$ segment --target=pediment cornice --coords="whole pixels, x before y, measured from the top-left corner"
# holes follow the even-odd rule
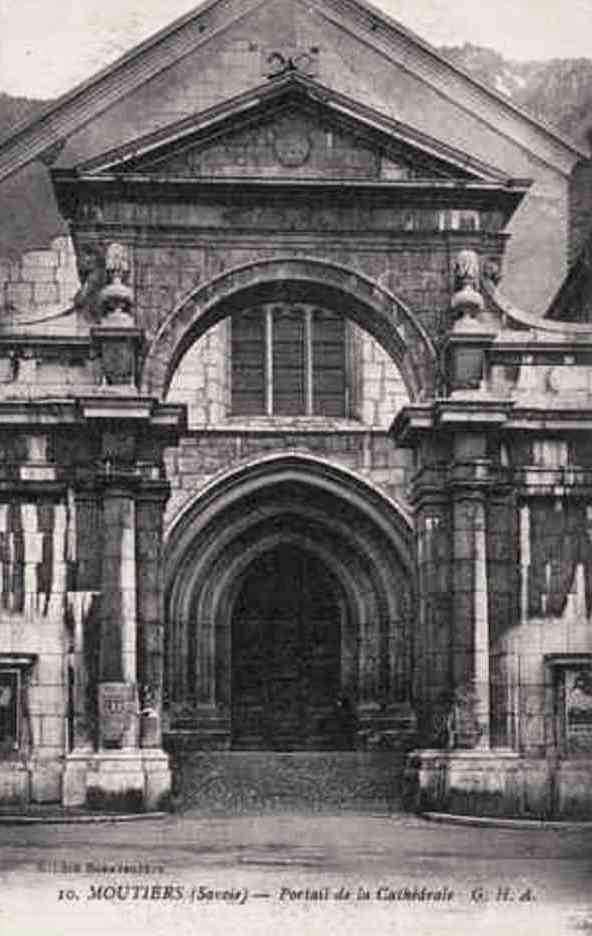
[[[284,122],[290,114],[331,125],[354,138],[369,150],[382,153],[385,158],[414,167],[413,178],[453,179],[508,187],[527,186],[529,180],[514,180],[493,166],[429,137],[404,123],[394,120],[363,103],[330,89],[311,77],[293,71],[286,75],[267,82],[214,108],[173,123],[165,128],[135,139],[71,168],[78,176],[86,178],[125,174],[164,176],[163,166],[175,165],[175,155],[192,151],[203,152],[207,147],[237,138],[237,134],[262,126],[272,126],[274,120]],[[54,174],[63,176],[64,166]],[[285,169],[290,175],[290,159]]]

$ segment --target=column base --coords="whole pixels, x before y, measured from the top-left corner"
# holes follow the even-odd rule
[[[405,804],[407,808],[421,812],[435,811],[461,815],[536,818],[543,819],[558,815],[555,800],[555,779],[549,763],[543,758],[530,757],[507,750],[484,750],[462,751],[422,750],[413,752],[408,756],[405,772]]]
[[[358,723],[355,740],[355,748],[359,750],[388,750],[400,752],[408,752],[417,742],[417,727],[416,718],[410,706],[404,703],[384,708],[374,704],[360,704],[357,709]]]
[[[63,805],[67,807],[84,806],[101,811],[114,812],[141,812],[168,808],[171,788],[171,773],[168,757],[161,749],[137,749],[91,753],[73,753],[67,756],[63,775],[62,798]]]
[[[20,762],[7,761],[0,764],[0,804],[5,805],[13,805],[23,809],[30,802],[31,792],[31,771],[29,766]]]

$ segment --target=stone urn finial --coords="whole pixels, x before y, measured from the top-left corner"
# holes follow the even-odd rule
[[[480,269],[479,258],[474,250],[464,249],[459,252],[454,266],[455,284],[455,291],[451,300],[451,308],[456,317],[460,320],[454,325],[454,330],[458,330],[458,326],[464,328],[467,323],[478,317],[484,308],[484,301],[480,291]]]
[[[102,314],[112,320],[116,317],[122,325],[126,322],[133,324],[131,312],[134,298],[133,289],[129,286],[130,266],[128,248],[124,245],[117,243],[111,243],[107,249],[105,256],[105,275],[108,283],[101,290],[99,298]]]

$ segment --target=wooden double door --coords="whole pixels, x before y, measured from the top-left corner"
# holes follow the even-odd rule
[[[237,749],[294,751],[338,749],[351,746],[343,720],[340,692],[341,670],[341,612],[335,585],[325,567],[312,555],[293,546],[286,545],[269,552],[255,560],[246,577],[235,605],[232,624],[232,746]]]

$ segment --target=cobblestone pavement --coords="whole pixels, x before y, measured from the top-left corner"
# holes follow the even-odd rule
[[[413,816],[277,816],[212,818],[189,815],[130,823],[0,828],[0,932],[5,936],[37,932],[46,936],[75,934],[214,936],[236,932],[290,936],[294,934],[420,934],[426,936],[500,933],[511,927],[515,936],[535,934],[592,934],[592,832],[581,829],[485,829],[433,824]]]

